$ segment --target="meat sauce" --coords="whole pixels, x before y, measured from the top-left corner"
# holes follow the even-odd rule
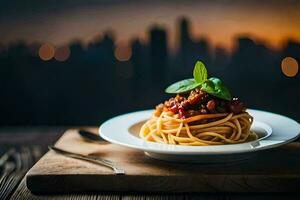
[[[244,105],[238,98],[234,98],[230,101],[223,100],[209,94],[197,88],[186,94],[181,94],[171,98],[163,103],[156,106],[156,110],[155,115],[158,116],[164,111],[170,111],[175,114],[179,114],[179,118],[183,119],[197,115],[202,114],[228,113],[232,113],[237,114],[244,112],[246,109]]]

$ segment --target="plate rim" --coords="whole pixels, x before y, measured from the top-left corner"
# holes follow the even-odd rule
[[[191,148],[191,146],[181,146],[175,145],[161,144],[153,142],[143,141],[142,139],[136,138],[145,144],[152,143],[148,145],[158,146],[161,145],[165,145],[168,147],[161,149],[163,148],[150,148],[146,146],[142,145],[134,144],[130,144],[107,137],[105,133],[103,135],[103,130],[107,124],[111,123],[111,121],[117,120],[125,116],[130,116],[137,115],[142,113],[146,114],[150,114],[155,109],[147,109],[149,110],[144,110],[131,112],[122,114],[114,117],[102,123],[98,130],[99,135],[104,139],[112,143],[142,151],[146,152],[150,152],[162,154],[183,155],[214,155],[233,154],[240,153],[253,152],[266,149],[274,148],[288,143],[296,139],[300,136],[300,124],[296,121],[286,116],[266,111],[254,109],[247,109],[250,113],[252,112],[265,113],[285,118],[285,119],[297,124],[299,127],[299,132],[293,137],[283,141],[278,141],[268,144],[266,142],[269,137],[263,138],[245,143],[236,144],[220,145],[215,145],[220,148],[225,146],[235,148],[239,149],[234,149],[223,151],[218,150],[214,151],[210,150],[211,151],[200,151],[201,146],[198,150],[194,150],[199,147],[197,147]],[[269,124],[265,122],[258,120],[254,120],[264,124],[270,127],[273,133],[273,127]],[[132,126],[132,123],[127,126],[126,135],[127,133],[133,137],[137,137],[128,132],[128,128]],[[180,147],[186,150],[170,150],[172,145],[175,149]],[[137,123],[145,119],[141,119],[135,123]],[[240,148],[244,146],[248,148]],[[266,144],[261,145],[261,143],[266,143]]]

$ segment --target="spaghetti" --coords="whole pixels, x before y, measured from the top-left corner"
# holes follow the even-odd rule
[[[257,139],[257,136],[250,128],[254,118],[248,114],[244,105],[238,98],[232,98],[230,92],[220,79],[214,77],[207,79],[207,71],[204,64],[198,60],[195,65],[193,73],[194,79],[187,79],[179,81],[169,86],[165,91],[168,93],[177,94],[176,96],[157,106],[155,111],[152,116],[141,128],[139,136],[145,140],[167,144],[180,145],[190,145],[199,146],[212,145],[235,144]]]
[[[234,144],[257,139],[257,135],[253,132],[250,129],[253,119],[249,114],[245,112],[240,114],[227,113],[207,114],[201,114],[184,119],[180,119],[178,115],[169,111],[165,112],[162,112],[159,116],[153,115],[142,127],[140,131],[140,137],[147,141],[157,142],[166,144],[183,145],[202,146],[211,145]],[[202,123],[209,120],[211,121],[207,123]]]

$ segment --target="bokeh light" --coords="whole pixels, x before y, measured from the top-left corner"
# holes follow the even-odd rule
[[[54,46],[48,43],[41,45],[39,49],[39,56],[42,60],[47,61],[53,58],[55,53],[55,51]]]
[[[123,43],[119,43],[118,45],[117,43],[115,50],[114,49],[114,54],[115,58],[119,61],[128,61],[131,57],[132,53],[131,48],[127,45]]]
[[[61,61],[61,62],[65,61],[69,58],[71,51],[70,53],[70,48],[67,46],[62,46],[60,47],[55,50],[55,53],[54,57],[57,61]]]
[[[281,67],[283,74],[289,77],[293,77],[296,76],[299,70],[299,66],[297,60],[294,58],[290,57],[286,57],[282,60],[281,65]]]

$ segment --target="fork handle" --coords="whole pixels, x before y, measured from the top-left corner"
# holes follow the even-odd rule
[[[110,168],[115,172],[113,173],[117,175],[121,175],[125,174],[124,170],[123,169],[119,167],[115,164],[108,160],[101,158],[96,158],[87,156],[75,155],[66,155],[72,158],[78,159],[86,161],[93,163],[100,164],[98,165],[103,165]]]
[[[49,150],[50,149],[62,155],[69,157],[86,161],[94,163],[105,166],[111,168],[116,175],[121,175],[125,174],[125,171],[121,168],[119,167],[114,163],[112,161],[97,157],[92,156],[88,156],[79,154],[66,151],[62,149],[58,148],[54,146],[49,146]]]

